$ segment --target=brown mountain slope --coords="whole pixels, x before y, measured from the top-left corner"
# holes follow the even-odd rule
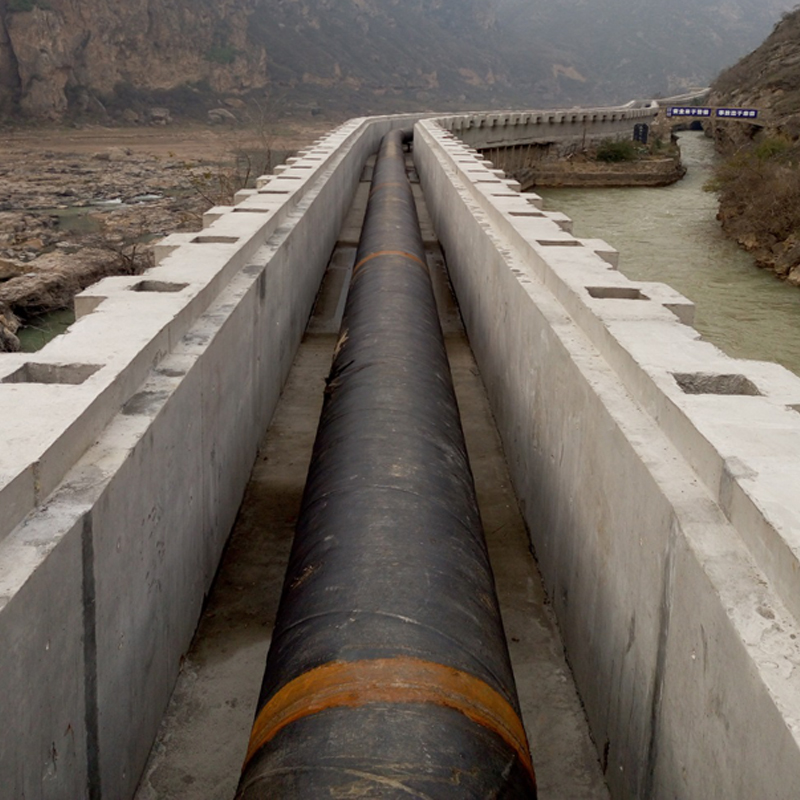
[[[668,4],[654,4],[646,0],[467,0],[124,0],[0,0],[0,112],[57,118],[80,111],[116,116],[166,104],[175,112],[200,114],[224,100],[244,100],[287,113],[319,108],[347,115],[424,108],[439,109],[600,104],[670,93],[707,81],[723,66],[761,40],[789,0],[673,0]]]
[[[800,287],[800,9],[785,16],[762,45],[720,76],[713,84],[709,104],[759,108],[759,124],[729,123],[711,124],[710,129],[719,150],[728,159],[717,171],[714,186],[718,191],[720,205],[719,218],[726,232],[752,253],[761,267],[774,271],[780,277]]]

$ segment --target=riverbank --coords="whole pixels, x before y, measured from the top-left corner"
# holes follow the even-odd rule
[[[664,282],[697,304],[694,326],[703,337],[734,357],[777,362],[800,375],[800,292],[754,265],[753,257],[727,236],[716,218],[718,208],[716,195],[703,189],[712,176],[718,160],[712,142],[700,132],[685,132],[678,137],[687,174],[681,181],[660,189],[623,188],[594,190],[562,189],[540,190],[548,210],[557,210],[573,218],[575,235],[584,238],[600,238],[619,251],[619,271],[633,280]]]
[[[525,192],[535,187],[562,188],[662,187],[674,183],[683,177],[686,171],[679,154],[660,157],[648,157],[631,161],[607,163],[577,155],[557,161],[544,161],[516,172],[515,176]]]
[[[326,126],[286,126],[278,131],[213,129],[200,126],[151,129],[100,128],[3,131],[0,140],[0,352],[19,349],[19,327],[45,313],[70,306],[75,294],[106,275],[138,273],[152,264],[152,244],[169,232],[200,230],[203,211],[212,205],[229,202],[235,192],[283,160],[287,154],[311,142]]]
[[[800,171],[796,165],[800,154],[800,142],[792,142],[782,137],[766,135],[758,142],[744,147],[721,163],[709,185],[717,193],[719,204],[717,218],[726,234],[752,255],[757,266],[770,272],[795,287],[800,287]]]

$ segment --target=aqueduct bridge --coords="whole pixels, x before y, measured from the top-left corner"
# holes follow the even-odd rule
[[[653,119],[653,107],[598,110],[361,118],[336,129],[236,198],[235,206],[210,209],[201,233],[172,235],[157,246],[157,265],[142,276],[108,278],[76,298],[77,323],[35,355],[0,356],[0,785],[0,798],[128,798],[136,787],[242,497],[258,444],[277,403],[343,220],[367,161],[390,128],[414,126],[413,159],[506,453],[507,462],[613,798],[795,798],[800,784],[800,379],[775,364],[730,359],[691,328],[693,305],[663,284],[632,282],[616,269],[616,252],[602,241],[575,239],[565,216],[540,210],[540,202],[487,163],[474,148],[547,140],[560,133],[571,137],[629,135],[632,124]]]

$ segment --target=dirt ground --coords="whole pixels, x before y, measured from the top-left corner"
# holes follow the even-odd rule
[[[152,264],[152,243],[169,232],[199,230],[203,211],[213,205],[231,203],[233,194],[329,129],[329,122],[294,124],[282,122],[279,127],[243,128],[196,126],[169,126],[149,128],[24,128],[0,131],[0,352],[19,349],[18,330],[49,312],[70,307],[73,295],[106,275],[139,273]]]
[[[31,155],[52,152],[74,154],[80,156],[92,155],[107,148],[130,148],[135,154],[166,157],[172,154],[179,157],[214,160],[231,149],[231,143],[256,144],[268,141],[274,149],[292,150],[309,143],[332,127],[331,123],[323,121],[318,123],[281,122],[279,126],[260,129],[178,125],[146,127],[119,127],[109,128],[94,126],[79,128],[22,128],[15,130],[0,130],[0,161],[15,154]]]

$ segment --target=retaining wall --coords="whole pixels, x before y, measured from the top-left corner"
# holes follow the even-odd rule
[[[255,190],[239,194],[237,207],[211,209],[203,233],[172,235],[157,249],[158,265],[142,276],[106,279],[76,299],[79,319],[68,332],[34,355],[17,354],[0,356],[0,427],[5,445],[0,466],[0,798],[130,798],[139,779],[237,510],[260,440],[272,414],[365,161],[388,129],[413,119],[352,120],[323,139]]]
[[[415,159],[471,343],[498,423],[513,479],[614,798],[796,798],[800,777],[800,682],[795,667],[800,657],[797,635],[800,504],[796,491],[800,437],[800,380],[777,365],[729,359],[690,329],[691,305],[663,285],[628,281],[597,242],[578,241],[536,208],[537,197],[520,194],[470,148],[430,120],[416,125]]]

